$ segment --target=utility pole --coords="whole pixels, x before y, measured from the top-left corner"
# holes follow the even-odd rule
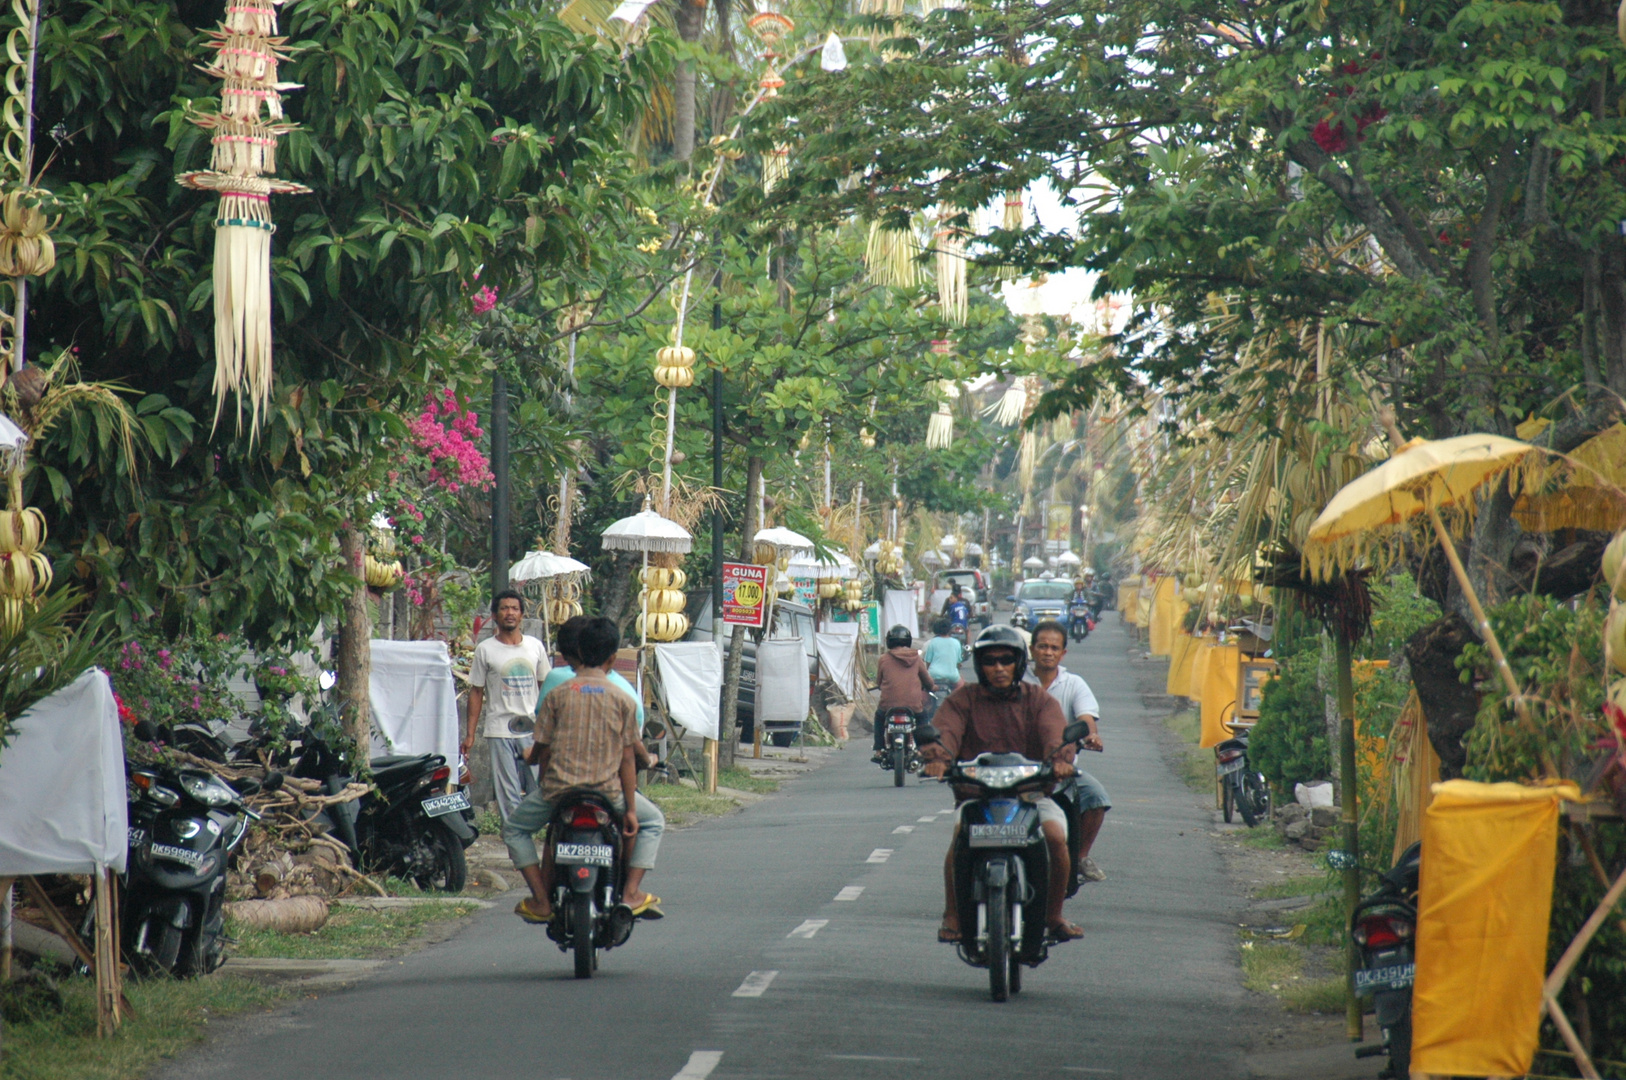
[[[724,656],[722,610],[723,594],[721,566],[724,560],[724,515],[720,503],[714,507],[712,515],[712,608],[713,636],[720,664]],[[713,484],[714,492],[720,492],[723,485],[723,463],[724,443],[723,377],[720,364],[714,362],[712,372],[712,418]],[[706,747],[707,774],[706,791],[715,794],[718,771],[723,763],[732,766],[735,742],[723,725],[726,711],[725,702],[720,694],[718,739]],[[712,309],[711,327],[714,332],[720,330],[722,325],[722,307],[720,293],[715,293]],[[721,272],[720,267],[714,285],[720,287]]]
[[[494,479],[492,495],[490,591],[492,595],[508,587],[510,524],[510,485],[508,393],[505,376],[498,370],[492,374],[491,463]]]

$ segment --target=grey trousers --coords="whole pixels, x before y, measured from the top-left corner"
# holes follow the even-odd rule
[[[538,788],[527,795],[516,813],[504,821],[503,838],[515,867],[521,869],[539,864],[542,859],[534,837],[551,821],[554,808]],[[630,868],[653,869],[665,822],[662,810],[640,792],[635,792],[635,812],[640,829],[633,841],[627,863]],[[624,814],[625,806],[623,796],[618,792],[611,800],[616,810]]]
[[[526,794],[537,787],[535,767],[524,764],[523,754],[530,741],[529,737],[518,738],[486,737],[490,752],[491,776],[500,815],[505,822],[511,816]]]

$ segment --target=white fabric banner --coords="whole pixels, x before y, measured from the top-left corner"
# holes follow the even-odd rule
[[[37,703],[17,720],[10,745],[0,752],[0,877],[50,873],[91,874],[104,865],[123,873],[126,865],[128,817],[122,734],[110,681],[103,671],[94,667],[63,689]]]
[[[808,715],[809,703],[809,685],[807,656],[804,642],[797,638],[785,640],[764,640],[758,644],[756,656],[756,682],[755,717],[758,722],[803,723]]]
[[[655,650],[668,711],[675,723],[704,738],[717,739],[723,675],[722,663],[713,642],[685,642],[656,645]]]
[[[908,629],[913,637],[918,638],[920,634],[917,609],[918,595],[915,590],[886,589],[884,593],[881,615],[880,638],[883,643],[888,632],[893,626],[901,625]]]
[[[371,641],[370,705],[373,736],[371,751],[374,756],[440,754],[455,768],[459,763],[457,691],[446,643],[438,641],[396,641],[376,639]]]
[[[815,635],[819,658],[831,680],[850,701],[856,699],[857,677],[855,657],[859,626],[855,623],[832,623]]]

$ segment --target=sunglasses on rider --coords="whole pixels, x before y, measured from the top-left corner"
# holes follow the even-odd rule
[[[1019,658],[1014,653],[1002,653],[987,655],[982,658],[982,666],[995,667],[1016,667]]]

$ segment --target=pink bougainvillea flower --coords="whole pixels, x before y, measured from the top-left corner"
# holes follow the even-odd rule
[[[498,291],[491,286],[482,286],[473,296],[473,310],[475,314],[484,314],[492,310],[497,303]]]

